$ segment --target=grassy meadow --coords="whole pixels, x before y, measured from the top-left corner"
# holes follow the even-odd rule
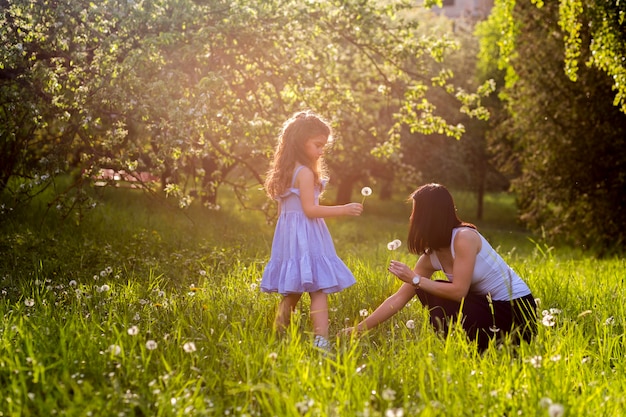
[[[0,229],[0,416],[586,416],[621,416],[626,408],[626,386],[624,353],[625,297],[623,279],[626,262],[621,258],[597,260],[566,248],[551,248],[516,226],[514,201],[508,194],[489,195],[485,205],[485,220],[477,222],[481,231],[529,284],[539,302],[539,334],[532,344],[494,346],[481,356],[459,331],[443,338],[433,332],[419,303],[412,303],[391,320],[365,335],[336,338],[333,355],[323,355],[312,347],[306,295],[285,337],[272,333],[272,320],[279,296],[259,292],[260,277],[269,255],[273,229],[259,212],[241,210],[226,194],[218,212],[192,206],[184,212],[129,189],[99,190],[99,204],[82,218],[59,219],[55,211],[38,202],[20,212],[3,209]],[[363,217],[327,220],[339,254],[355,274],[358,284],[330,297],[331,333],[355,323],[394,291],[399,283],[384,270],[392,256],[411,264],[416,260],[403,246],[391,253],[386,242],[405,239],[410,208],[399,195],[394,201],[380,202],[374,195],[366,200]],[[470,195],[454,192],[461,217],[472,222],[474,206]]]

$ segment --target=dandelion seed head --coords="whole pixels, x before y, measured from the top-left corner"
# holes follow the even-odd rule
[[[145,345],[148,350],[155,350],[158,346],[157,342],[153,340],[148,340]]]
[[[120,346],[115,344],[111,344],[107,349],[107,353],[108,352],[116,356],[120,354],[122,350]]]
[[[25,306],[30,307],[34,306],[35,302],[34,299],[26,299],[24,302]]]
[[[415,327],[415,321],[411,319],[406,322],[406,327],[409,329],[414,329]]]
[[[268,359],[272,360],[276,360],[278,358],[278,354],[276,352],[272,352],[268,354]]]
[[[542,397],[539,402],[540,407],[544,408],[548,408],[552,403],[552,401],[550,398],[546,397]]]
[[[402,408],[390,408],[385,411],[385,417],[403,417],[404,415],[404,409]]]
[[[76,287],[77,285],[77,281],[73,280],[72,279],[69,283],[69,286],[72,287]]]
[[[369,314],[368,310],[366,309],[361,309],[359,313],[360,317],[367,317]]]
[[[183,346],[183,350],[187,353],[192,353],[196,351],[197,350],[196,346],[194,342],[185,342]]]
[[[549,417],[560,417],[564,416],[565,412],[564,406],[560,404],[556,403],[553,403],[548,406],[548,413]]]
[[[550,314],[547,314],[543,316],[542,320],[542,324],[547,327],[551,327],[555,325],[556,323],[554,316]]]
[[[139,327],[134,325],[127,329],[127,333],[132,336],[134,336],[138,334],[139,332]]]
[[[387,244],[387,249],[391,251],[398,249],[401,245],[402,244],[400,240],[398,239],[392,241]]]
[[[361,192],[362,196],[366,197],[371,195],[372,193],[372,189],[369,187],[363,187],[361,190]]]
[[[389,388],[387,388],[383,390],[381,394],[382,399],[386,401],[394,401],[396,397],[396,393],[393,389]]]
[[[542,365],[542,361],[543,359],[541,355],[537,355],[532,357],[529,359],[529,362],[532,366],[536,368],[540,368]]]

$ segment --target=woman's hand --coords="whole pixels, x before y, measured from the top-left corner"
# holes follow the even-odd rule
[[[349,336],[353,334],[353,333],[357,333],[358,331],[356,327],[350,327],[342,329],[338,332],[338,336]]]
[[[416,274],[410,267],[403,263],[398,261],[392,260],[388,269],[394,275],[404,282],[412,284],[412,279]]]

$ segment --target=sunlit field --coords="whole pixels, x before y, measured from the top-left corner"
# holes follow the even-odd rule
[[[492,346],[481,356],[459,331],[442,338],[430,329],[425,312],[416,301],[391,320],[365,335],[335,338],[333,353],[325,355],[312,347],[306,295],[286,335],[277,337],[271,328],[278,295],[259,292],[260,277],[269,255],[273,228],[259,212],[240,210],[226,194],[218,212],[195,207],[182,211],[131,190],[103,190],[98,204],[79,221],[75,216],[61,221],[54,210],[38,204],[19,212],[4,210],[0,224],[0,416],[478,416],[621,416],[626,408],[624,364],[625,293],[623,279],[626,262],[622,259],[594,260],[572,249],[548,247],[539,236],[529,236],[514,220],[514,198],[505,194],[487,196],[484,221],[475,221],[488,239],[528,282],[539,302],[539,334],[532,344]],[[410,207],[399,194],[393,201],[380,202],[374,194],[366,200],[363,217],[328,220],[338,252],[357,277],[357,285],[330,297],[332,334],[359,321],[400,285],[385,269],[391,257],[412,263],[417,259],[403,246],[390,252],[386,243],[395,239],[405,240]],[[473,196],[454,192],[461,217],[475,222]]]

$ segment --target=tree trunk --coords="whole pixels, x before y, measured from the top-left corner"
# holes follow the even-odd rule
[[[356,179],[352,177],[346,177],[339,181],[338,188],[336,196],[336,204],[346,204],[351,202],[351,196],[353,187]]]

